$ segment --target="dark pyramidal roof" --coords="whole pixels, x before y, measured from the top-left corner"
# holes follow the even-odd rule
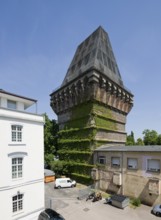
[[[94,69],[102,73],[110,79],[122,87],[123,87],[123,84],[119,70],[114,56],[109,38],[107,32],[100,26],[86,39],[79,45],[76,51],[73,59],[70,65],[66,75],[62,84],[62,86],[66,85],[69,82],[80,76],[82,74],[89,71],[90,70]]]

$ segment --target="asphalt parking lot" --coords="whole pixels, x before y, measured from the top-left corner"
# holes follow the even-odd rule
[[[127,207],[123,210],[112,206],[107,204],[106,205],[105,199],[103,199],[99,201],[94,203],[90,200],[86,201],[85,197],[82,196],[81,199],[76,198],[78,197],[87,189],[83,189],[78,186],[78,187],[74,188],[54,189],[54,184],[52,183],[49,183],[45,184],[45,204],[46,208],[51,208],[63,215],[66,220],[99,220],[97,219],[105,220],[109,219],[116,220],[141,220],[143,219],[150,220],[159,218],[151,214],[151,207],[143,205],[135,209],[130,207]]]

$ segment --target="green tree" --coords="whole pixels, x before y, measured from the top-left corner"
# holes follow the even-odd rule
[[[66,161],[56,160],[58,161],[50,161],[51,170],[53,170],[56,174],[57,177],[59,177],[59,176],[68,174],[69,175],[68,169],[68,165],[64,162]]]
[[[161,145],[161,134],[159,134],[157,140],[157,144],[160,145]]]
[[[135,145],[141,146],[145,144],[144,143],[142,139],[140,138],[138,138]]]
[[[158,139],[158,135],[156,131],[154,130],[145,129],[142,134],[144,135],[143,140],[145,145],[157,145],[158,143],[157,144]]]
[[[51,164],[53,160],[54,162],[54,155],[51,153],[46,153],[44,156],[45,161],[45,165],[49,168],[51,168]]]
[[[48,165],[52,159],[53,161],[54,155],[56,155],[57,145],[57,134],[59,129],[57,128],[59,128],[57,123],[56,120],[50,120],[47,115],[46,113],[44,114],[45,118],[44,133],[44,145],[45,161]]]
[[[135,145],[135,142],[134,133],[135,132],[131,131],[131,134],[127,136],[126,143],[126,145]]]

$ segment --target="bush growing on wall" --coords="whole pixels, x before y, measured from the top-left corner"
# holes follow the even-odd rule
[[[93,181],[90,176],[80,174],[76,173],[72,173],[71,175],[71,179],[72,178],[78,182],[84,184],[88,185],[93,183]]]
[[[117,130],[112,114],[110,109],[108,109],[104,106],[97,102],[89,101],[90,102],[83,103],[70,109],[70,119],[63,124],[64,128],[58,134],[58,149],[59,159],[63,161],[63,167],[60,166],[63,172],[68,172],[67,175],[71,174],[75,176],[81,182],[91,182],[91,169],[93,168],[92,161],[92,156],[93,150],[97,147],[103,143],[107,143],[107,140],[101,140],[100,138],[98,142],[96,139],[96,135],[98,131],[103,130],[106,132],[111,129],[113,130]],[[60,172],[59,166],[55,168]]]

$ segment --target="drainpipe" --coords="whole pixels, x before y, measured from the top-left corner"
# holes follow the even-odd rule
[[[124,184],[123,176],[124,178],[123,173],[123,151],[122,153],[122,161],[121,170],[122,180],[121,193],[123,196],[124,194],[124,187],[123,182]]]

